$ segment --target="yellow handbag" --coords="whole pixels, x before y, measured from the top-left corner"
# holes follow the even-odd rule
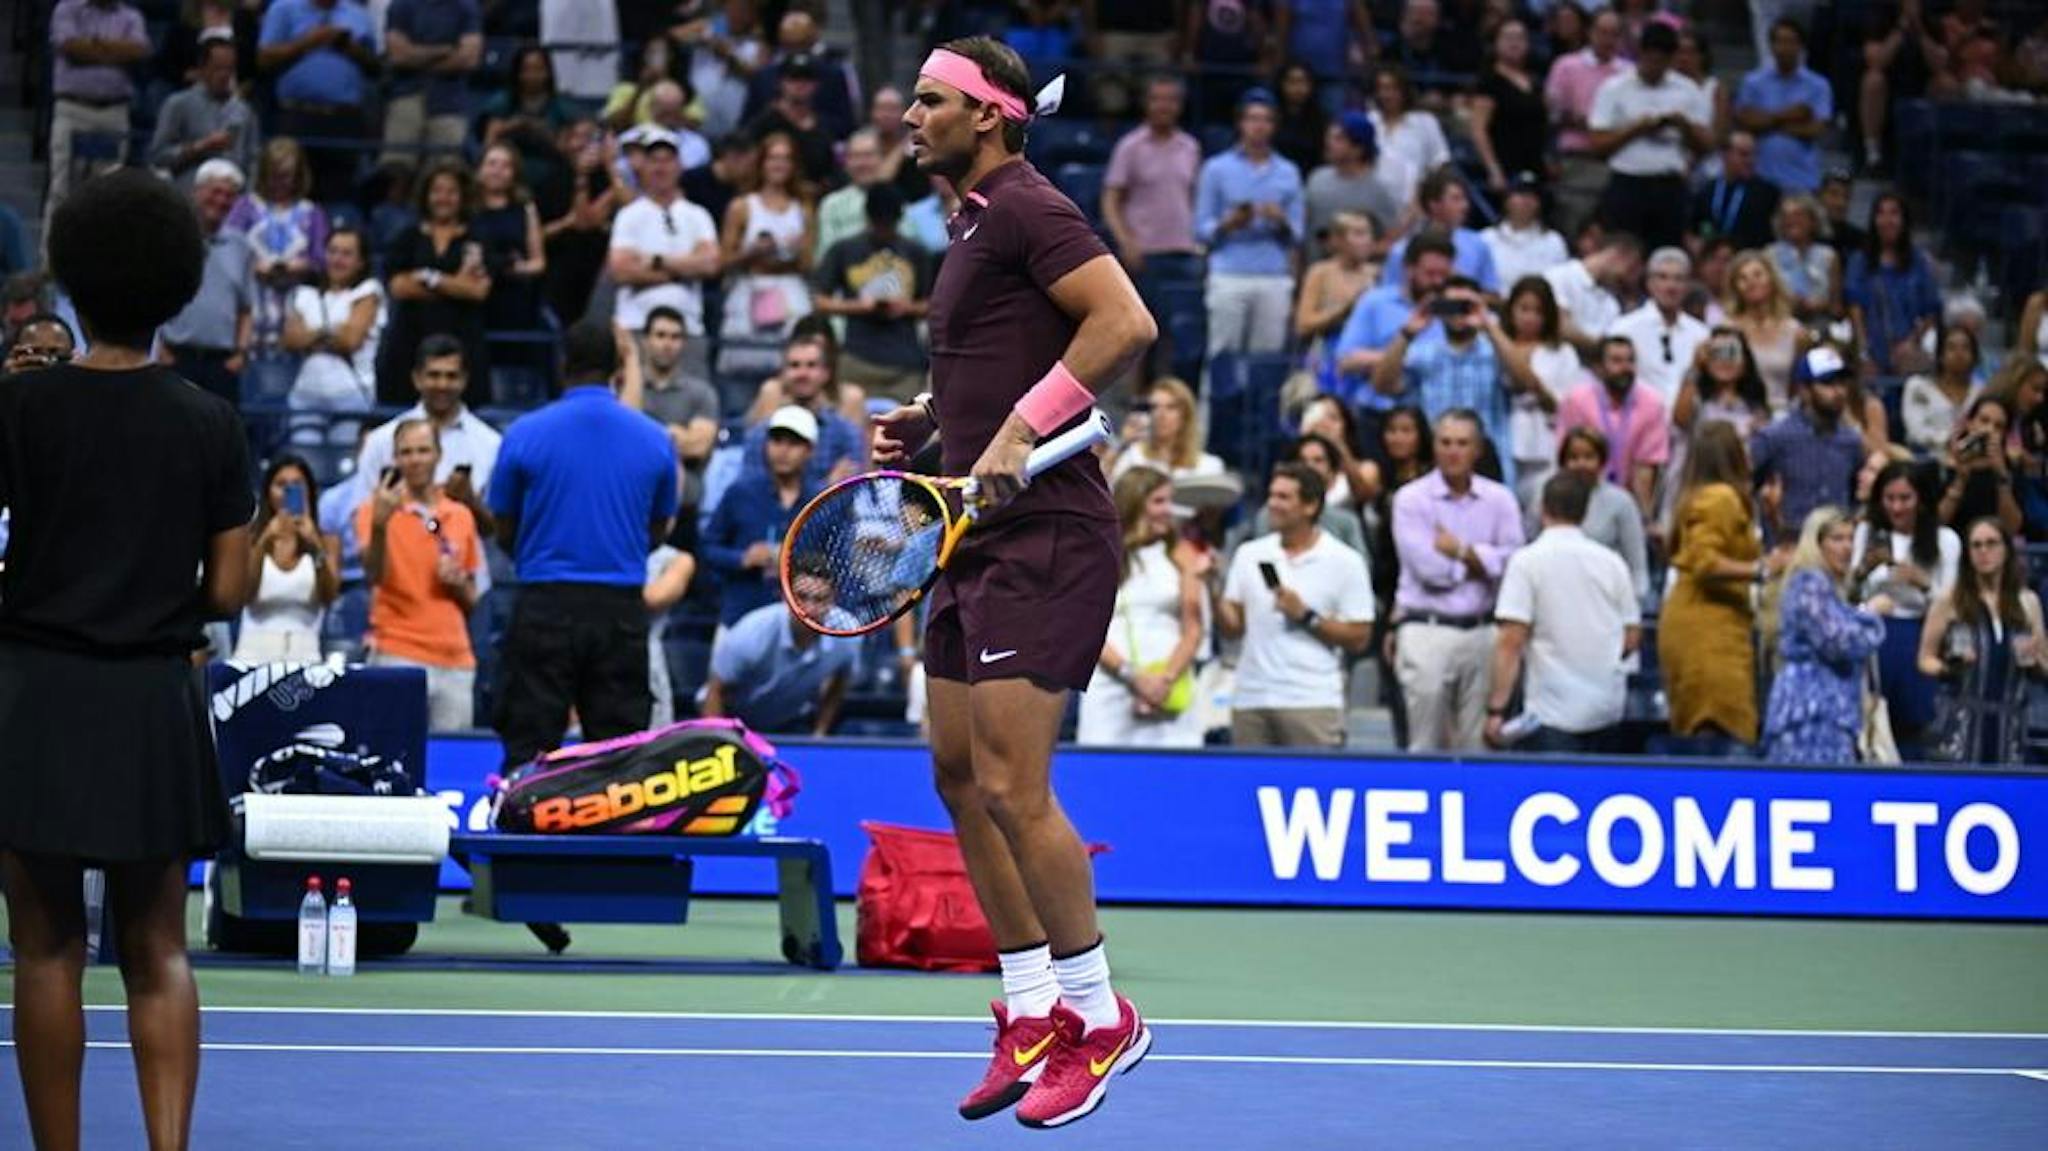
[[[1194,703],[1196,686],[1193,669],[1189,666],[1174,680],[1166,699],[1158,710],[1170,717],[1179,717]],[[1135,628],[1125,610],[1124,619],[1129,657],[1132,664],[1145,674],[1163,674],[1171,660],[1140,662],[1136,647]]]

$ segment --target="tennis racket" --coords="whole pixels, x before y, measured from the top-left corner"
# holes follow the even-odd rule
[[[821,492],[799,511],[786,534],[779,560],[783,598],[803,625],[826,636],[859,636],[881,629],[913,608],[931,588],[981,511],[973,478],[930,477],[885,469],[850,477]],[[1025,467],[1027,479],[1115,437],[1108,417],[1096,410],[1083,423],[1033,448]]]

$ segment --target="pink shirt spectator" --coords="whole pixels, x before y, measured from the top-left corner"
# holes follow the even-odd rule
[[[1568,123],[1584,124],[1590,114],[1597,91],[1607,79],[1628,69],[1631,65],[1618,53],[1605,64],[1599,62],[1590,47],[1566,56],[1554,64],[1545,82],[1544,97],[1553,122],[1562,125]],[[1562,154],[1584,155],[1590,152],[1590,136],[1583,127],[1559,129],[1558,150]]]
[[[1105,176],[1105,189],[1124,189],[1123,215],[1141,253],[1190,252],[1198,250],[1194,238],[1194,198],[1201,158],[1199,143],[1188,133],[1178,130],[1162,138],[1143,125],[1125,135],[1115,146]]]
[[[1607,388],[1596,381],[1579,386],[1564,398],[1557,414],[1558,434],[1585,426],[1599,430],[1609,443],[1608,479],[1626,489],[1637,465],[1665,466],[1671,456],[1670,421],[1665,404],[1655,391],[1637,382],[1617,406]]]
[[[1454,495],[1440,471],[1433,471],[1399,489],[1393,500],[1393,535],[1400,566],[1395,602],[1397,614],[1408,617],[1431,614],[1455,617],[1490,616],[1507,559],[1526,542],[1520,510],[1514,495],[1505,485],[1474,475],[1464,496]],[[1439,527],[1472,547],[1487,575],[1475,578],[1463,562],[1436,549]]]

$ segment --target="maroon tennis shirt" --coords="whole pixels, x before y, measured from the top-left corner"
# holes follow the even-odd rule
[[[1064,354],[1078,326],[1048,295],[1050,287],[1080,265],[1109,252],[1078,208],[1027,161],[1017,160],[995,169],[967,194],[949,225],[950,242],[929,300],[932,388],[942,439],[942,471],[954,477],[967,474],[1020,400]],[[1115,512],[1101,467],[1093,455],[1084,453],[1041,475],[995,520],[1048,511],[1114,521]]]

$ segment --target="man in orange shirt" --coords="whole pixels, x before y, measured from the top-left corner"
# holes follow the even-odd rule
[[[447,497],[433,481],[440,458],[439,434],[431,421],[416,419],[402,422],[394,431],[394,465],[376,480],[372,498],[357,511],[357,534],[363,542],[364,577],[373,590],[369,638],[371,666],[422,667],[427,675],[430,731],[468,730],[473,721],[475,666],[466,617],[477,601],[476,574],[482,560],[476,520],[467,507]]]

